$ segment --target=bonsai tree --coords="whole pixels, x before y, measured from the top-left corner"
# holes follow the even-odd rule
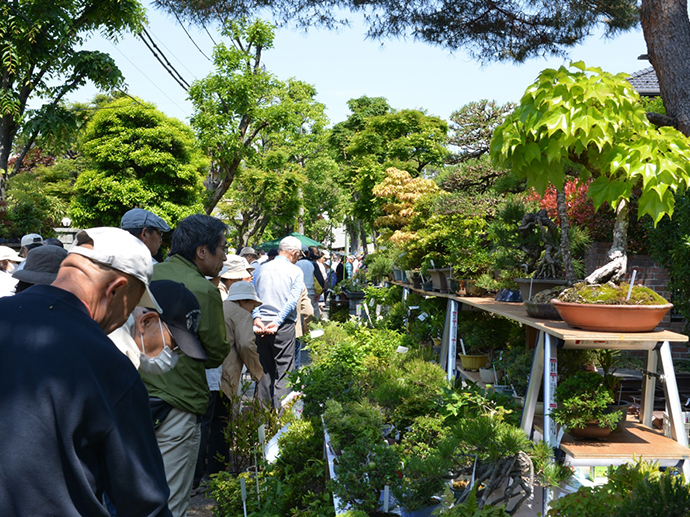
[[[614,429],[622,416],[622,411],[609,412],[607,408],[614,400],[602,376],[595,372],[581,371],[569,377],[556,387],[555,396],[558,407],[550,413],[555,422],[569,429],[584,429],[589,424],[595,423],[600,427]]]
[[[613,75],[594,67],[588,68],[581,62],[576,62],[570,68],[545,69],[526,91],[517,108],[494,133],[491,145],[491,156],[498,165],[508,166],[542,195],[549,184],[555,186],[558,192],[561,227],[561,247],[569,284],[575,280],[570,261],[568,224],[563,191],[566,174],[578,174],[581,180],[593,178],[588,193],[597,209],[606,202],[616,211],[612,245],[608,254],[609,262],[586,278],[587,283],[603,283],[609,280],[616,281],[626,272],[627,224],[628,205],[634,188],[640,191],[638,217],[649,214],[656,225],[664,215],[672,216],[675,202],[674,192],[690,185],[690,163],[687,159],[690,146],[686,137],[675,129],[668,127],[655,128],[648,120],[638,95],[623,74]]]

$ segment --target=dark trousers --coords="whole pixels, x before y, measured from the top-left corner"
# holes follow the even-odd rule
[[[284,322],[279,328],[275,334],[261,336],[256,334],[256,342],[259,356],[264,372],[262,380],[256,386],[256,397],[278,409],[280,402],[290,391],[287,386],[288,375],[295,367],[295,322]]]
[[[208,408],[201,422],[201,429],[200,446],[195,473],[193,487],[198,486],[204,477],[224,470],[228,460],[229,448],[225,440],[224,431],[229,416],[226,404],[227,400],[220,391],[211,391]],[[224,461],[220,460],[219,456],[223,457]]]

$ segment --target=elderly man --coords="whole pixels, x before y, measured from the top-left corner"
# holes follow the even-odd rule
[[[257,295],[264,303],[253,312],[255,330],[257,335],[257,347],[264,372],[262,380],[257,384],[256,396],[275,408],[279,407],[281,399],[288,394],[287,383],[287,375],[295,366],[295,335],[296,307],[302,291],[305,287],[302,270],[295,265],[302,252],[302,245],[297,238],[290,236],[281,240],[278,251],[278,256],[273,260],[264,264],[259,268],[254,280]]]
[[[134,208],[125,213],[121,220],[121,228],[127,231],[142,241],[149,249],[152,256],[156,256],[160,249],[162,242],[162,234],[171,231],[169,225],[160,217],[147,210],[139,208]]]
[[[0,300],[0,393],[0,499],[3,513],[16,516],[55,515],[109,515],[102,502],[106,493],[121,515],[170,515],[167,508],[168,490],[160,452],[157,446],[145,388],[131,362],[115,348],[105,334],[121,325],[139,302],[148,307],[158,308],[147,287],[153,270],[150,253],[142,243],[122,230],[114,228],[96,228],[79,232],[52,285],[37,285],[11,298]]]
[[[199,301],[200,313],[198,333],[199,340],[208,358],[207,362],[199,362],[188,356],[181,356],[175,368],[169,372],[159,375],[141,374],[151,396],[151,406],[157,411],[164,407],[168,414],[155,431],[162,454],[170,490],[169,506],[174,516],[185,515],[191,494],[193,478],[199,447],[201,418],[206,412],[209,400],[209,389],[204,368],[214,368],[222,364],[229,351],[225,330],[222,302],[218,288],[206,278],[218,276],[226,257],[227,247],[225,234],[227,226],[219,219],[204,215],[192,215],[180,221],[173,234],[170,256],[166,262],[156,265],[154,269],[154,280],[172,280],[183,283]]]

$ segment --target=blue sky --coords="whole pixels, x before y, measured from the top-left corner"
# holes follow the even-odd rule
[[[593,36],[571,51],[569,58],[533,59],[524,64],[493,64],[482,67],[461,51],[451,54],[447,50],[420,42],[393,40],[382,42],[366,40],[361,24],[337,31],[311,30],[307,33],[292,29],[277,30],[274,49],[264,53],[264,62],[268,70],[281,79],[292,77],[313,84],[318,92],[317,99],[326,105],[328,116],[333,124],[348,117],[347,100],[364,95],[385,97],[394,109],[418,108],[446,119],[451,113],[469,102],[485,98],[499,102],[518,101],[524,91],[542,69],[582,60],[589,66],[598,66],[607,71],[631,73],[650,66],[648,62],[637,60],[638,55],[647,52],[641,30],[629,32],[614,39]],[[126,77],[129,93],[155,104],[168,115],[187,121],[193,110],[185,92],[167,73],[138,38],[128,35],[115,44],[96,36],[86,42],[84,48],[106,52],[114,58]],[[212,72],[212,63],[198,50],[174,18],[149,7],[149,33],[179,73],[190,83]],[[205,54],[211,58],[213,45],[211,38],[204,30],[188,27],[189,34]],[[86,87],[70,97],[69,101],[87,101],[95,95],[96,88]],[[216,42],[222,40],[217,31],[209,29]]]

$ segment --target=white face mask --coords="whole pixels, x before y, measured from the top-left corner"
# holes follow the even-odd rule
[[[179,352],[174,351],[165,345],[162,351],[155,357],[150,357],[145,354],[144,335],[141,334],[142,347],[144,351],[140,355],[140,361],[139,370],[145,373],[153,375],[159,375],[168,372],[174,368],[179,359]],[[165,344],[165,341],[161,320],[158,320],[162,339]]]

